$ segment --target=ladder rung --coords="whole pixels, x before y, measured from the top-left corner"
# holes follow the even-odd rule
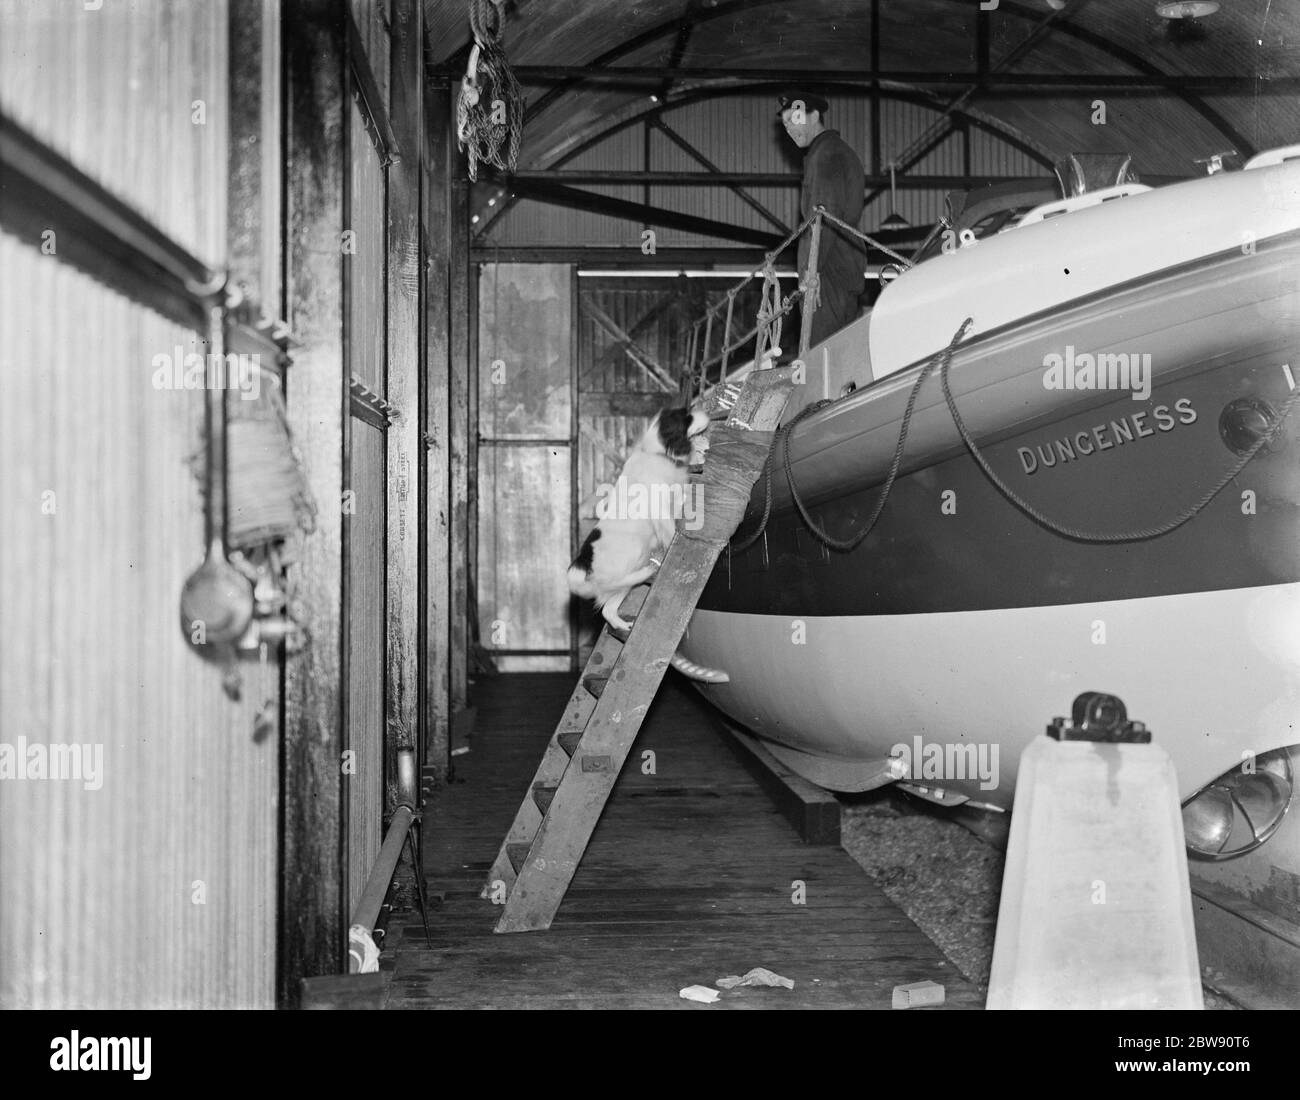
[[[583,731],[577,731],[575,732],[567,732],[561,733],[556,736],[556,742],[559,746],[571,759],[575,751],[583,736]]]
[[[558,786],[557,784],[538,783],[533,785],[533,798],[539,810],[544,814],[548,811]]]
[[[596,698],[600,698],[609,680],[609,676],[607,672],[606,674],[590,674],[584,677],[582,682],[585,689]]]
[[[531,843],[511,843],[506,846],[508,858],[514,870],[517,874],[526,860],[531,847]]]

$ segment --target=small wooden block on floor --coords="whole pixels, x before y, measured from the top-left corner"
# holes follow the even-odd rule
[[[378,1010],[384,1008],[389,975],[381,972],[359,974],[328,975],[301,979],[301,1008],[308,1009]]]
[[[719,720],[729,735],[728,740],[746,768],[774,801],[782,814],[795,829],[805,843],[838,846],[841,840],[840,824],[841,806],[833,794],[797,775],[773,756],[758,739],[724,720]]]
[[[470,744],[477,720],[477,707],[469,706],[457,710],[452,716],[450,734],[450,751],[452,756],[461,755],[470,751]]]

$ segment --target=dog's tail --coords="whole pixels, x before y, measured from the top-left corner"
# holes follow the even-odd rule
[[[597,590],[591,579],[590,573],[575,562],[568,570],[567,575],[568,586],[573,594],[584,598],[596,598],[598,594]]]

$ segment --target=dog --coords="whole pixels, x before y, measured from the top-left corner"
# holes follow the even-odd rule
[[[567,574],[570,590],[577,596],[593,599],[606,622],[617,631],[629,630],[631,625],[619,616],[620,605],[631,589],[653,578],[676,531],[676,517],[666,503],[680,501],[689,482],[688,466],[692,439],[707,430],[710,416],[700,407],[670,407],[657,413],[622,467],[614,493],[606,496],[597,512],[601,517],[583,543]]]

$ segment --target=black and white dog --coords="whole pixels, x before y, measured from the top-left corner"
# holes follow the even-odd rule
[[[569,588],[575,595],[593,599],[609,626],[624,631],[631,626],[619,616],[619,607],[632,588],[653,578],[676,531],[675,502],[680,502],[689,483],[688,467],[692,438],[707,430],[709,419],[703,409],[676,407],[658,412],[624,464],[613,492],[598,507],[599,520],[584,542],[568,571]]]

